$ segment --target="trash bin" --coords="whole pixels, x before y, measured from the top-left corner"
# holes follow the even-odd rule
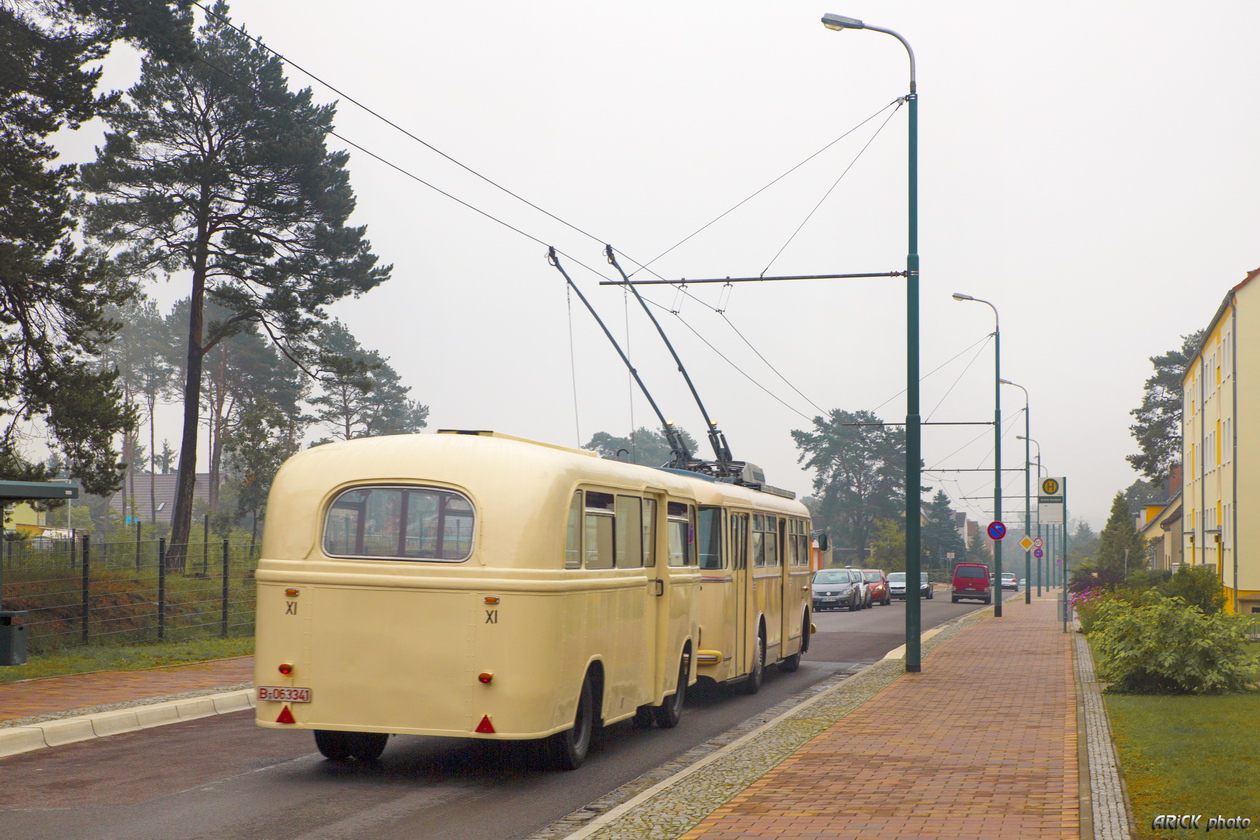
[[[26,611],[10,611],[0,610],[0,666],[14,666],[26,664],[27,658],[26,634],[27,630],[26,626],[14,620],[26,615]]]

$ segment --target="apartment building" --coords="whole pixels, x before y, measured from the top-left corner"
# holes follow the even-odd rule
[[[1195,566],[1207,566],[1215,571],[1225,592],[1227,611],[1260,614],[1260,279],[1260,267],[1227,293],[1184,373],[1183,437],[1182,562]]]

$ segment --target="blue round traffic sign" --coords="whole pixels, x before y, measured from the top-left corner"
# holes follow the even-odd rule
[[[1005,535],[1007,530],[1005,525],[1000,521],[994,521],[988,525],[987,532],[990,539],[997,540],[1001,540]]]
[[[1044,551],[1040,548],[1036,548],[1033,553],[1036,558],[1040,560],[1044,555]]]

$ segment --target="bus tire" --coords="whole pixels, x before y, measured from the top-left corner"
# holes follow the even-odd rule
[[[764,679],[766,652],[766,645],[764,635],[759,632],[755,638],[755,652],[751,671],[744,683],[744,694],[753,695],[758,692]]]
[[[681,720],[686,693],[689,661],[689,653],[684,653],[681,660],[678,676],[677,688],[674,694],[668,697],[659,705],[651,707],[653,716],[658,726],[667,729],[676,727]]]
[[[317,748],[324,757],[333,761],[357,760],[366,762],[377,760],[383,752],[389,737],[387,733],[367,733],[321,730],[315,730],[314,735]]]
[[[568,771],[577,769],[586,759],[593,739],[595,726],[595,695],[589,674],[584,680],[581,690],[573,726],[548,738],[546,743],[548,756],[552,765],[557,769]]]
[[[348,760],[351,756],[350,744],[348,736],[349,733],[338,731],[314,730],[314,739],[318,750],[327,760],[340,761]]]
[[[389,737],[388,733],[350,733],[351,757],[359,761],[365,762],[378,760],[386,747]]]

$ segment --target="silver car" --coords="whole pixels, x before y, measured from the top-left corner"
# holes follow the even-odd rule
[[[813,610],[817,612],[828,609],[836,609],[847,608],[852,611],[864,608],[869,601],[869,591],[859,570],[843,568],[844,569],[823,569],[815,572],[811,585]]]

